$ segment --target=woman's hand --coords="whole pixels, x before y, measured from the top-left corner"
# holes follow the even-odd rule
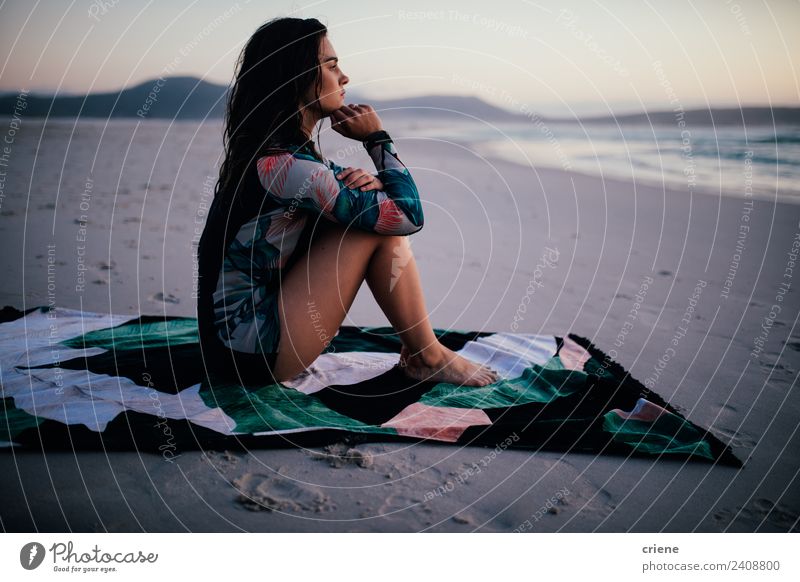
[[[369,134],[382,129],[382,123],[378,115],[370,105],[358,104],[345,105],[330,114],[331,125],[333,129],[345,137],[359,141],[363,141]]]
[[[383,190],[384,186],[381,180],[376,176],[358,168],[346,168],[336,175],[337,178],[345,182],[346,186],[350,188],[360,188],[361,191],[378,190]]]

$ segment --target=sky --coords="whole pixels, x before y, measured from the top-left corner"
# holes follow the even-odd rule
[[[226,0],[61,0],[41,1],[5,0],[0,6],[0,92],[27,91],[66,94],[116,90],[165,75],[189,75],[220,83],[230,83],[237,54],[258,25],[276,16],[315,17],[326,25],[353,94],[379,99],[429,94],[473,95],[514,112],[534,111],[552,115],[620,113],[681,107],[757,105],[800,106],[800,1],[694,0],[541,1],[517,0],[334,1]]]

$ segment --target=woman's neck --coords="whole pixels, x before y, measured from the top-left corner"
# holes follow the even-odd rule
[[[314,112],[309,109],[311,108],[305,108],[302,113],[303,117],[302,125],[302,129],[310,141],[312,139],[313,131],[314,127],[320,118],[317,117]]]

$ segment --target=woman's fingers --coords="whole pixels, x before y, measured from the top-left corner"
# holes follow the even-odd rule
[[[358,117],[359,113],[356,108],[351,105],[344,105],[336,111],[346,118],[351,117]]]
[[[340,119],[344,119],[352,114],[350,110],[347,106],[343,106],[338,109],[333,111],[330,115]]]
[[[371,181],[371,176],[365,173],[361,170],[358,169],[354,172],[348,178],[348,188],[357,188],[365,185]]]
[[[352,168],[351,172],[348,176],[348,185],[351,187],[355,186],[358,181],[363,178],[365,174],[365,170],[358,168]]]
[[[362,185],[360,188],[361,191],[380,190],[384,190],[384,185],[378,178],[373,175],[370,175],[368,180],[366,184]]]
[[[365,191],[369,185],[373,182],[374,178],[371,174],[365,173],[360,175],[351,182],[351,188],[360,188]]]
[[[359,168],[346,168],[336,175],[337,179],[342,180],[348,188],[354,188],[363,187],[362,190],[368,190],[377,187],[377,180],[374,176]]]
[[[343,170],[335,176],[344,182],[346,187],[352,188],[357,186],[360,178],[363,178],[365,172],[361,169],[353,167],[343,168]]]
[[[332,120],[332,126],[345,122],[356,115],[354,112],[345,106],[344,106],[339,109],[334,111],[329,114]]]
[[[330,118],[331,128],[332,129],[337,132],[344,135],[344,127],[342,123],[344,117],[337,116],[333,113],[328,117]]]
[[[331,122],[331,128],[344,136],[353,139],[357,138],[353,135],[354,127],[353,123],[357,121],[362,112],[356,110],[346,105],[344,105],[329,115]]]
[[[374,175],[371,175],[372,179],[369,183],[360,189],[364,191],[371,190],[384,190],[384,185],[381,180]]]
[[[344,168],[340,173],[336,174],[336,178],[341,180],[345,180],[355,169],[356,168],[347,167],[349,168]]]

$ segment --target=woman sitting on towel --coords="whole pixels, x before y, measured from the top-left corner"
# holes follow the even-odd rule
[[[371,105],[345,103],[345,86],[349,80],[340,67],[325,26],[315,19],[277,18],[261,26],[248,41],[239,58],[235,81],[228,95],[225,128],[225,155],[199,247],[198,316],[203,357],[207,369],[245,383],[283,382],[301,373],[321,354],[339,328],[364,280],[403,343],[399,365],[410,378],[477,386],[487,385],[499,378],[493,370],[465,359],[439,343],[429,322],[417,267],[407,237],[423,228],[423,210],[414,180],[398,156],[397,148]],[[361,142],[375,165],[377,175],[358,168],[345,168],[323,158],[311,138],[315,125],[328,117],[335,132]]]

